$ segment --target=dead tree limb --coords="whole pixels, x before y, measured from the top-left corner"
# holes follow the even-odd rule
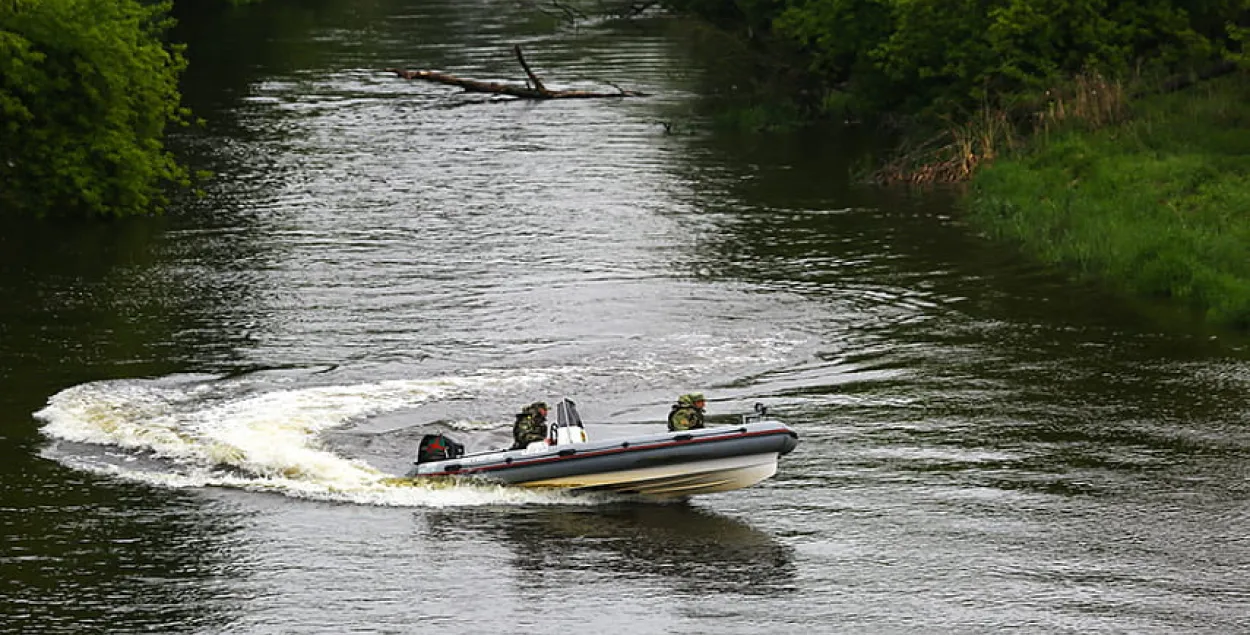
[[[626,19],[633,18],[641,15],[653,7],[659,4],[658,0],[649,0],[651,1],[634,2],[623,7],[619,12],[619,16]]]
[[[395,69],[388,69],[401,77],[411,80],[422,80],[460,87],[467,92],[473,92],[506,95],[526,99],[542,99],[550,97],[535,89],[528,87],[466,79],[435,71],[420,70],[414,71]]]
[[[516,58],[524,71],[531,81],[534,88],[541,92],[549,92],[538,78],[533,72],[525,60],[519,45],[514,45],[513,50]]]
[[[517,4],[531,9],[572,26],[576,26],[578,20],[586,20],[590,18],[585,12],[578,8],[569,4],[562,3],[555,0],[551,0],[548,4],[554,11],[547,8],[535,0],[518,0]]]
[[[627,90],[617,87],[617,92],[604,92],[577,90],[549,90],[531,69],[524,58],[519,45],[514,45],[513,52],[532,85],[521,86],[467,79],[436,71],[423,70],[413,71],[392,68],[386,70],[406,79],[427,81],[460,87],[467,92],[475,92],[509,96],[522,99],[597,98],[632,97],[647,96],[644,92]]]

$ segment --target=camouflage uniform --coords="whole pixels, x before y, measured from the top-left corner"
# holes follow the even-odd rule
[[[514,443],[511,449],[523,449],[533,442],[545,439],[548,434],[546,419],[547,405],[542,402],[536,402],[524,408],[516,417],[513,429]]]
[[[699,392],[680,396],[677,402],[673,407],[668,418],[668,430],[677,431],[704,428],[703,408],[704,398]]]

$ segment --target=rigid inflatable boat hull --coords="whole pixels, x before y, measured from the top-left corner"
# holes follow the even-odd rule
[[[776,474],[778,454],[769,454],[732,457],[604,473],[578,475],[526,482],[520,485],[527,487],[555,487],[581,490],[604,491],[660,497],[680,497],[733,490],[748,487]]]
[[[774,475],[779,457],[793,450],[797,443],[797,433],[777,421],[758,421],[741,425],[645,435],[626,438],[534,447],[529,449],[482,453],[445,460],[418,463],[406,476],[413,478],[457,476],[474,477],[527,487],[551,487],[581,490],[620,492],[658,497],[679,497],[737,489],[753,485]]]

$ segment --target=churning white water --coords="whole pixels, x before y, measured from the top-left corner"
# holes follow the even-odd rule
[[[473,394],[540,381],[541,375],[517,372],[297,388],[274,388],[246,378],[178,377],[155,380],[117,380],[81,384],[54,395],[36,417],[44,422],[42,433],[59,442],[46,450],[53,458],[78,468],[123,479],[170,487],[220,486],[271,492],[293,497],[389,506],[434,506],[593,502],[581,497],[481,484],[415,484],[394,480],[394,475],[358,459],[339,455],[322,443],[321,434],[373,415],[418,407],[433,401],[470,398]]]

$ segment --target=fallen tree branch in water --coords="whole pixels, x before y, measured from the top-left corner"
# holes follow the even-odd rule
[[[522,53],[519,45],[513,45],[514,53],[519,63],[529,79],[533,87],[541,93],[546,93],[550,92],[545,87],[539,79],[533,72],[525,60]]]
[[[627,19],[637,17],[645,13],[650,9],[659,5],[659,0],[648,0],[644,1],[631,3],[621,8],[618,12],[619,17]]]
[[[549,5],[557,11],[550,10],[541,5],[535,0],[520,0],[518,4],[529,8],[573,26],[577,25],[578,20],[586,20],[590,18],[584,11],[574,6],[562,3],[557,0],[550,0]]]
[[[602,92],[578,90],[552,90],[547,88],[530,68],[524,58],[519,45],[514,45],[513,52],[530,81],[524,86],[467,79],[436,71],[421,70],[413,71],[392,68],[386,70],[406,79],[427,81],[460,87],[466,91],[512,96],[521,99],[597,98],[635,97],[646,96],[644,92],[627,90],[617,87],[617,92]]]

